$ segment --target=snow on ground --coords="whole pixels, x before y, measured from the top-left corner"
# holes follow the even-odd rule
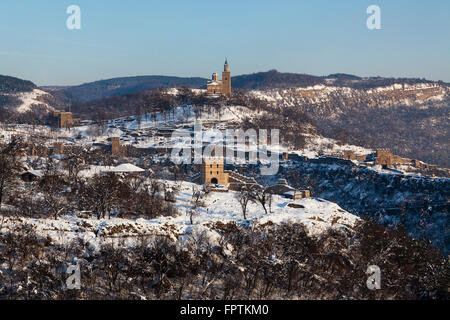
[[[358,146],[345,144],[339,145],[336,140],[330,138],[326,138],[318,135],[306,135],[306,146],[304,149],[291,151],[294,153],[311,158],[316,158],[321,155],[334,155],[341,154],[344,150],[349,150],[353,151],[356,155],[366,155],[374,152],[372,151],[374,150]]]
[[[12,95],[18,98],[22,101],[22,104],[15,108],[16,111],[22,113],[29,111],[32,109],[33,105],[41,105],[45,107],[50,110],[53,110],[54,108],[43,102],[38,99],[48,94],[47,92],[37,89],[33,89],[32,91],[23,93],[13,94]]]
[[[105,142],[112,136],[121,136],[123,143],[132,143],[135,148],[170,148],[175,147],[182,148],[192,142],[188,134],[184,137],[141,136],[137,139],[129,136],[126,132],[144,132],[151,129],[155,130],[169,128],[178,128],[177,133],[188,132],[188,128],[192,128],[196,122],[205,124],[209,123],[209,128],[203,126],[202,140],[209,143],[220,144],[220,136],[216,137],[217,129],[222,131],[233,124],[238,124],[247,117],[262,115],[241,106],[226,106],[219,109],[211,107],[196,115],[192,106],[183,105],[175,108],[174,111],[143,115],[138,122],[134,116],[121,118],[109,121],[107,127],[100,128],[93,124],[75,127],[70,130],[60,129],[52,133],[48,127],[35,127],[33,134],[37,132],[42,134],[53,135],[56,141],[57,137],[61,138],[72,139],[76,137],[81,137],[76,144],[87,145],[92,145],[92,143]],[[345,150],[351,150],[358,154],[367,154],[373,151],[369,149],[351,145],[338,145],[335,140],[317,135],[309,135],[306,140],[307,144],[303,150],[293,150],[284,145],[282,140],[279,146],[269,145],[269,150],[279,153],[289,151],[312,158],[322,155],[333,155],[338,154]],[[27,128],[16,128],[14,134],[26,135]],[[237,144],[234,149],[250,151],[251,147]]]
[[[136,121],[131,121],[124,123],[122,127],[126,129],[131,130],[178,125],[192,125],[196,122],[226,122],[241,121],[247,117],[256,114],[255,112],[243,106],[224,106],[220,108],[213,108],[215,107],[205,108],[205,112],[202,112],[196,116],[193,106],[181,106],[175,107],[173,113],[172,111],[165,113],[161,112],[155,113],[153,117],[150,114],[142,116],[140,124]]]
[[[223,134],[225,129],[232,127],[239,128],[239,124],[244,118],[261,115],[242,106],[226,106],[221,108],[205,107],[202,112],[196,114],[192,106],[185,105],[176,107],[173,111],[143,115],[140,122],[133,116],[125,117],[112,120],[102,127],[89,123],[69,129],[53,129],[43,126],[14,125],[14,127],[0,128],[0,141],[8,142],[13,135],[19,135],[23,137],[48,136],[46,145],[50,148],[55,140],[64,141],[68,144],[74,143],[83,146],[91,146],[95,143],[109,143],[108,138],[115,136],[120,136],[123,144],[130,144],[138,148],[183,148],[191,144],[190,132],[196,121],[203,123],[202,142],[221,145],[220,134],[217,139],[216,133],[220,130]],[[338,156],[345,150],[350,150],[359,155],[374,153],[371,149],[353,145],[339,145],[336,140],[318,135],[306,135],[306,146],[302,149],[291,149],[280,141],[280,145],[268,145],[268,150],[277,153],[289,152],[310,158],[317,158],[321,156]],[[185,133],[184,137],[174,136],[170,137],[148,134],[149,130],[155,132],[166,129],[171,130],[176,129],[178,133]],[[237,144],[232,148],[236,151],[266,151],[255,145]],[[406,167],[400,169],[406,174],[417,174],[413,169]],[[227,163],[233,163],[232,159],[227,159]],[[131,136],[137,132],[137,137]],[[389,174],[396,174],[394,171]]]
[[[192,193],[193,187],[200,190],[201,186],[187,182],[182,182],[174,204],[180,214],[175,217],[161,217],[152,219],[142,218],[133,219],[113,218],[109,219],[83,218],[74,214],[62,216],[57,220],[49,218],[43,219],[38,219],[19,217],[8,217],[0,218],[0,232],[17,229],[22,225],[32,226],[40,236],[50,237],[54,243],[67,244],[78,238],[84,239],[92,250],[98,249],[100,244],[112,242],[123,245],[137,245],[142,237],[155,235],[166,236],[175,241],[183,242],[192,235],[205,232],[213,245],[219,236],[218,232],[214,230],[214,224],[231,222],[241,226],[280,224],[291,222],[304,224],[311,235],[316,235],[330,228],[351,229],[359,218],[352,214],[340,208],[337,204],[318,198],[310,198],[293,200],[274,195],[272,209],[266,216],[261,204],[249,203],[247,211],[247,220],[244,220],[239,204],[235,198],[235,191],[225,193],[211,192],[204,201],[206,206],[199,208],[194,218],[194,224],[191,225],[188,213],[191,206]]]
[[[442,101],[449,96],[450,90],[446,87],[435,83],[401,84],[391,84],[393,85],[384,86],[366,90],[362,89],[355,89],[348,87],[338,87],[331,85],[317,85],[306,87],[300,87],[287,89],[255,90],[250,91],[250,93],[253,97],[265,100],[269,102],[276,102],[292,100],[291,94],[298,94],[304,98],[309,102],[325,102],[329,100],[330,96],[336,93],[349,97],[361,95],[386,94],[395,92],[411,94],[413,99],[423,98],[425,93],[434,93],[431,95],[426,95],[424,100],[431,101]],[[408,99],[401,99],[398,103],[407,102],[413,103]]]
[[[117,166],[106,166],[90,165],[88,169],[82,170],[78,173],[80,177],[90,178],[96,175],[103,173],[134,173],[138,172],[140,173],[145,171],[145,170],[129,163],[125,163]]]
[[[131,130],[131,131],[170,127],[176,126],[193,127],[195,122],[204,123],[215,123],[215,127],[207,129],[203,127],[202,141],[214,144],[221,145],[221,140],[222,136],[216,136],[217,130],[221,130],[227,127],[231,123],[238,123],[247,117],[261,115],[241,106],[226,106],[220,109],[211,108],[196,117],[192,106],[181,106],[174,109],[176,110],[167,114],[161,113],[157,113],[153,116],[147,115],[142,116],[139,124],[134,117],[128,118],[129,122],[122,119],[113,120],[109,124],[117,128],[109,128],[105,133],[104,140],[114,130],[115,135],[124,135],[124,130]],[[351,150],[358,154],[368,154],[374,151],[370,149],[352,145],[338,145],[336,140],[316,135],[307,135],[307,146],[301,150],[289,150],[292,152],[312,158],[315,158],[321,155],[335,155],[341,153],[345,150]],[[182,148],[191,143],[191,138],[186,133],[186,137],[149,137],[138,139],[138,141],[132,141],[134,146],[140,148],[170,148],[175,147]],[[288,151],[288,147],[283,145],[283,141],[280,141],[280,146],[268,146],[270,151],[281,153]],[[234,150],[242,150],[251,151],[251,146],[248,146],[236,144]],[[180,128],[176,131],[180,133],[189,131]]]

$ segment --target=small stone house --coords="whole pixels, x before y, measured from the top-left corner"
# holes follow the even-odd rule
[[[310,196],[310,191],[308,190],[298,190],[288,185],[287,180],[285,179],[280,179],[277,183],[276,185],[271,186],[266,189],[266,191],[272,194],[276,194],[287,198],[297,200],[295,199],[305,198],[309,198]]]

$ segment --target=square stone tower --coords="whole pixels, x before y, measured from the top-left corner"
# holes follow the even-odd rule
[[[57,119],[57,127],[60,128],[69,128],[72,126],[73,126],[74,121],[73,120],[73,116],[71,112],[57,111],[54,112],[54,117],[58,118]]]
[[[214,157],[210,158],[205,158],[202,163],[200,172],[201,182],[203,184],[220,184],[225,186],[229,184],[229,179],[228,174],[224,172],[224,161],[223,157]]]
[[[232,96],[231,95],[231,74],[227,60],[226,59],[224,66],[224,70],[222,74],[222,94],[228,97]]]
[[[389,167],[393,164],[393,156],[389,149],[378,149],[376,152],[375,157],[376,155],[375,163],[376,165],[380,165],[384,166]]]
[[[53,154],[64,154],[64,143],[62,142],[54,142],[53,149]]]
[[[111,137],[111,154],[115,156],[121,156],[122,154],[122,149],[120,143],[120,137]]]

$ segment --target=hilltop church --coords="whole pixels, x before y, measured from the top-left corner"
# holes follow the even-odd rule
[[[222,73],[222,80],[218,80],[218,75],[217,73],[213,73],[211,81],[208,81],[207,86],[207,94],[210,95],[223,95],[229,97],[231,96],[231,74],[229,69],[229,65],[226,59],[224,66],[224,70]]]

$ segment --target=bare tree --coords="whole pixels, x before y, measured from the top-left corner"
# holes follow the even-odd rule
[[[152,199],[155,199],[158,195],[161,190],[161,184],[156,180],[151,180],[151,181],[148,187],[148,190],[150,194]]]
[[[267,207],[268,204],[270,208],[272,194],[267,191],[266,189],[259,188],[252,191],[252,198],[262,206],[264,210],[265,214],[268,214]]]
[[[65,152],[65,156],[62,160],[63,165],[68,172],[69,178],[71,182],[77,184],[79,177],[79,173],[87,167],[85,163],[84,157],[85,151],[80,148],[74,148],[72,147]]]
[[[64,179],[62,175],[58,170],[57,166],[54,162],[52,158],[48,158],[47,161],[46,166],[42,180],[39,185],[39,189],[45,194],[42,201],[44,208],[54,217],[55,221],[64,209],[63,200],[64,196],[63,193],[63,189],[65,185]]]
[[[18,138],[13,138],[11,142],[2,149],[0,149],[0,209],[2,202],[4,193],[9,184],[11,184],[15,180],[18,173],[21,167],[19,157],[19,153],[21,149],[21,145]]]
[[[139,130],[140,128],[141,130],[141,126],[142,120],[143,110],[141,105],[137,105],[135,111],[136,118],[136,122]]]
[[[241,207],[244,219],[247,219],[246,215],[247,211],[248,202],[252,200],[252,194],[250,190],[244,185],[240,191],[236,193],[235,197],[238,201]]]
[[[110,219],[112,208],[116,205],[118,200],[119,186],[120,182],[118,178],[115,174],[101,174],[93,177],[90,182],[86,183],[83,190],[83,196],[84,204],[96,215],[98,219],[104,218],[107,213]]]
[[[190,223],[193,224],[193,216],[198,213],[199,206],[200,207],[205,206],[202,200],[205,194],[202,192],[198,190],[197,191],[193,185],[192,189],[192,193],[191,206],[189,209]]]

